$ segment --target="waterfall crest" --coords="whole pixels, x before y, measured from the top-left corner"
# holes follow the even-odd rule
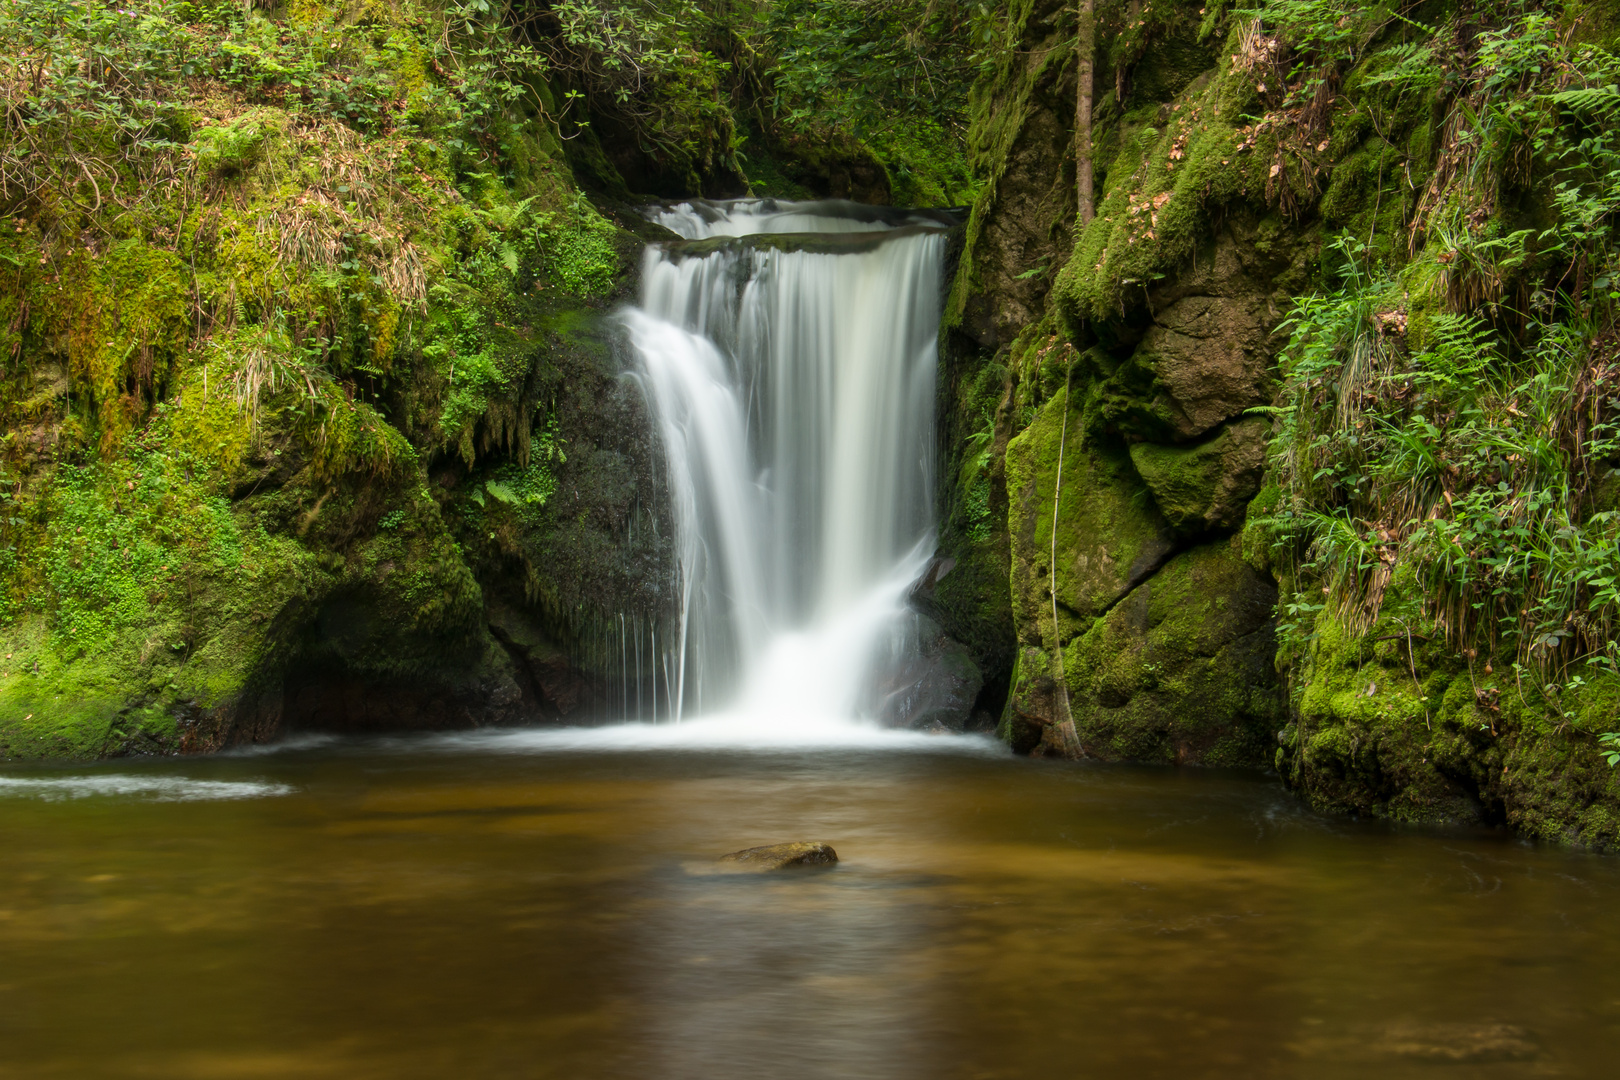
[[[848,718],[873,715],[878,659],[900,631],[906,591],[932,556],[933,415],[945,237],[944,223],[926,215],[845,204],[750,201],[688,204],[659,211],[655,219],[699,244],[650,245],[645,255],[641,304],[623,314],[667,458],[679,549],[681,612],[662,661],[666,716],[721,710]],[[855,244],[828,245],[823,237],[872,233]]]

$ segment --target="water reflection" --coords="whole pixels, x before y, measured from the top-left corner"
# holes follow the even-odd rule
[[[884,1077],[913,1076],[912,1065],[927,1056],[920,1038],[929,1025],[927,945],[939,922],[928,896],[931,882],[882,858],[875,847],[893,813],[881,784],[789,769],[763,778],[723,777],[665,787],[656,815],[670,849],[689,852],[678,868],[662,874],[636,906],[637,945],[632,962],[647,1016],[645,1051],[654,1075],[675,1078],[746,1076],[765,1078]],[[803,829],[838,838],[839,866],[768,873],[727,873],[713,862],[716,852],[798,836]]]
[[[129,776],[159,783],[277,784],[289,793],[257,799],[174,803],[112,790],[51,803],[0,783],[0,1072],[11,1077],[885,1077],[1531,1077],[1607,1075],[1620,1031],[1620,959],[1609,928],[1620,880],[1613,860],[1534,847],[1488,833],[1406,830],[1311,816],[1265,778],[1201,772],[1073,766],[955,753],[854,748],[755,753],[447,748],[341,744],[235,759],[6,771],[7,780]],[[835,870],[787,875],[715,875],[713,858],[731,849],[787,839],[827,839],[844,859]]]

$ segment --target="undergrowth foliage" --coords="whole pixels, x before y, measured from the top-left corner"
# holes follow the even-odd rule
[[[274,619],[339,587],[363,587],[399,606],[398,622],[438,648],[457,648],[476,619],[477,588],[425,482],[428,463],[447,456],[486,471],[530,509],[549,500],[565,452],[544,394],[554,377],[543,335],[558,313],[603,300],[622,268],[616,231],[574,187],[557,144],[542,55],[519,41],[492,6],[449,2],[259,3],[0,1],[0,367],[0,639],[0,694],[7,724],[30,715],[59,752],[106,752],[99,694],[143,694],[161,719],[186,701],[208,708],[241,689],[272,642]],[[60,726],[65,700],[89,719]]]
[[[1427,27],[1389,7],[1333,16],[1328,3],[1270,4],[1250,16],[1284,45],[1266,51],[1280,81],[1275,91],[1312,100],[1337,77],[1328,58],[1372,50],[1375,92],[1391,111],[1407,100],[1445,104],[1431,173],[1396,173],[1391,200],[1407,200],[1395,236],[1342,234],[1327,245],[1323,263],[1337,287],[1299,300],[1284,324],[1283,387],[1271,463],[1282,497],[1267,522],[1287,587],[1282,599],[1284,657],[1299,656],[1324,614],[1361,633],[1381,622],[1425,641],[1433,634],[1477,671],[1505,664],[1518,688],[1562,723],[1573,717],[1568,704],[1597,674],[1620,675],[1620,330],[1617,326],[1620,193],[1620,58],[1580,39],[1578,24],[1537,6],[1508,7],[1497,24],[1466,35],[1460,23]]]

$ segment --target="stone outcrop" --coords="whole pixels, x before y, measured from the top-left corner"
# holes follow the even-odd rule
[[[1016,42],[985,85],[990,106],[974,130],[990,182],[974,210],[946,320],[947,366],[959,395],[979,394],[981,418],[991,373],[1003,372],[990,441],[998,459],[982,471],[1004,515],[1015,657],[1005,688],[1001,731],[1018,751],[1053,750],[1052,725],[1071,717],[1083,752],[1106,758],[1265,765],[1282,707],[1273,657],[1275,585],[1243,560],[1235,539],[1262,480],[1271,421],[1244,413],[1271,402],[1277,325],[1303,252],[1239,201],[1217,221],[1194,208],[1182,158],[1188,139],[1171,147],[1173,115],[1225,110],[1231,89],[1216,73],[1216,53],[1173,15],[1129,29],[1154,40],[1113,49],[1099,72],[1099,85],[1112,88],[1096,133],[1101,213],[1121,215],[1096,227],[1139,248],[1130,258],[1096,255],[1096,269],[1063,264],[1089,250],[1074,227],[1072,132],[1074,80],[1059,4],[1037,1],[1015,6],[1011,28]],[[959,512],[944,535],[948,554],[964,562],[996,553],[990,542],[965,543]],[[1149,165],[1166,170],[1167,192],[1135,194]],[[946,505],[972,499],[964,462]],[[946,415],[951,443],[972,442],[967,421]],[[1139,264],[1152,272],[1117,281],[1085,280]],[[969,620],[944,620],[952,633]]]
[[[946,635],[940,624],[927,615],[914,615],[911,632],[901,647],[902,659],[890,670],[879,690],[878,717],[887,726],[934,732],[963,732],[978,723],[973,711],[983,685],[983,677],[968,648]]]
[[[1258,417],[1232,422],[1205,441],[1189,447],[1142,442],[1129,444],[1130,462],[1147,487],[1168,524],[1177,532],[1194,533],[1237,529],[1244,522],[1247,506],[1260,489],[1271,422]]]

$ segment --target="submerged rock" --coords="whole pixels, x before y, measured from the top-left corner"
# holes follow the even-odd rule
[[[838,857],[835,851],[829,844],[822,842],[793,842],[745,849],[722,856],[720,862],[730,864],[736,864],[750,869],[773,870],[804,866],[826,866],[838,863]]]

